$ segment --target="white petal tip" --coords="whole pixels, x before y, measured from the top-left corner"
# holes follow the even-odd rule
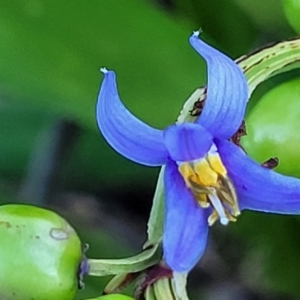
[[[193,37],[199,37],[200,35],[200,34],[204,31],[200,29],[198,30],[193,32]]]
[[[101,67],[103,68],[100,68],[100,72],[102,72],[104,74],[108,73],[108,71],[105,67]]]
[[[228,218],[223,217],[220,219],[220,223],[225,226],[228,225],[229,221]]]

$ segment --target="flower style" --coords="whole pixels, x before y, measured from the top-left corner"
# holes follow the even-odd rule
[[[190,38],[190,44],[207,61],[207,97],[202,113],[194,123],[174,124],[163,130],[154,129],[133,116],[122,103],[118,94],[114,72],[103,69],[104,78],[100,91],[97,106],[97,117],[98,125],[104,137],[113,148],[127,158],[141,164],[152,166],[166,165],[165,174],[165,197],[166,205],[163,244],[165,262],[176,272],[186,273],[195,265],[202,255],[207,244],[208,228],[218,219],[224,226],[230,221],[235,221],[241,210],[246,209],[267,212],[292,214],[300,212],[300,180],[292,177],[284,176],[263,167],[250,158],[237,146],[229,140],[243,122],[248,95],[248,88],[246,78],[237,64],[226,56],[199,39],[199,33],[195,32]]]

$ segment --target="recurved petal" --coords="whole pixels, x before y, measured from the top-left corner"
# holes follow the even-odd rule
[[[296,214],[300,213],[300,180],[296,178],[282,175],[274,171],[262,167],[248,156],[237,146],[225,140],[215,140],[221,158],[236,189],[239,203],[241,209],[247,209],[268,212],[287,214]]]
[[[191,192],[187,189],[183,180],[178,171],[177,164],[170,160],[166,165],[165,176],[166,206],[165,225],[163,239],[164,258],[167,264],[175,271],[181,273],[185,273],[192,269],[201,257],[206,247],[208,233],[207,210],[202,209],[196,202]]]
[[[172,159],[179,162],[195,160],[204,157],[207,153],[212,145],[213,141],[212,142],[213,138],[210,132],[209,132],[203,127],[199,124],[191,123],[185,123],[183,124],[173,125],[168,127],[164,132],[164,139],[165,145]]]
[[[199,38],[199,32],[195,32],[190,38],[190,43],[195,50],[206,60],[207,64],[207,99],[206,97],[204,108],[201,115],[196,122],[202,125],[213,133],[214,136],[221,138],[230,138],[238,129],[241,124],[244,117],[246,105],[248,98],[248,87],[246,79],[241,69],[235,62],[225,55],[208,45]]]
[[[97,122],[101,132],[107,141],[114,149],[127,158],[134,161],[145,165],[156,166],[165,164],[167,159],[168,154],[163,142],[163,132],[153,128],[144,123],[131,114],[122,103],[119,97],[116,82],[116,77],[114,72],[101,69],[104,74],[104,79],[99,93],[97,105]]]

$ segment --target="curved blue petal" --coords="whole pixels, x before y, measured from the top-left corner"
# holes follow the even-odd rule
[[[175,125],[169,126],[164,132],[164,139],[165,145],[169,152],[170,156],[173,160],[182,162],[185,161],[189,161],[201,158],[205,156],[211,147],[213,142],[213,138],[210,132],[209,132],[203,127],[199,124],[191,123],[184,123],[186,124]]]
[[[214,136],[221,138],[230,138],[238,129],[241,124],[244,117],[248,95],[248,87],[246,79],[241,69],[235,62],[225,55],[205,43],[198,37],[199,33],[195,32],[190,38],[190,43],[195,50],[207,61],[207,96],[205,102],[204,108],[197,122],[212,132]]]
[[[178,168],[175,162],[169,161],[166,166],[165,175],[166,206],[165,225],[163,239],[164,258],[167,264],[176,272],[185,273],[192,269],[200,259],[204,252],[207,244],[208,230],[207,214],[208,210],[202,209],[196,202],[191,192],[187,189],[183,180],[178,171]]]
[[[290,214],[296,214],[300,213],[300,179],[282,175],[266,168],[262,167],[248,156],[237,146],[225,140],[217,140],[216,143],[221,158],[235,187],[241,209],[247,209],[268,212]]]
[[[104,77],[98,98],[97,107],[97,122],[100,130],[107,141],[114,149],[127,158],[134,161],[145,165],[156,166],[165,164],[168,156],[168,154],[163,142],[163,132],[153,128],[144,123],[131,114],[122,103],[119,97],[117,89],[115,74],[114,72],[103,69]]]

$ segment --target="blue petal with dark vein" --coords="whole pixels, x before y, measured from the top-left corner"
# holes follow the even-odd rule
[[[108,71],[103,69],[104,77],[100,90],[97,105],[97,121],[100,131],[111,146],[122,155],[129,159],[142,164],[152,166],[157,166],[165,164],[168,154],[163,141],[163,133],[161,130],[155,129],[142,122],[129,112],[120,100],[117,88],[115,74],[113,71]]]
[[[204,108],[200,116],[196,122],[202,125],[212,132],[214,136],[221,138],[230,138],[238,129],[241,124],[244,117],[248,96],[248,88],[247,81],[240,67],[232,60],[229,57],[203,42],[198,36],[198,32],[195,32],[190,38],[190,43],[195,50],[207,61],[207,96],[205,102]]]
[[[184,123],[186,124],[174,125],[167,128],[164,132],[164,141],[170,155],[173,160],[182,162],[186,161],[190,161],[204,157],[207,153],[212,145],[213,138],[210,132],[209,132],[203,127],[199,124],[191,123]]]
[[[247,209],[267,212],[287,214],[296,214],[300,213],[300,179],[282,175],[272,170],[262,167],[248,156],[238,147],[232,143],[225,140],[216,140],[215,142],[222,160],[235,187],[241,209]]]
[[[207,220],[208,216],[208,210],[202,209],[196,202],[191,192],[187,188],[179,172],[176,163],[170,160],[167,164],[165,172],[166,209],[163,241],[164,257],[167,264],[176,272],[185,273],[191,270],[196,264],[204,253],[207,244],[208,230],[208,224]]]

